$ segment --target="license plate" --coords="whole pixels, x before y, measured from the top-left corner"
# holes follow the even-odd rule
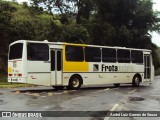
[[[18,81],[18,79],[16,78],[12,78],[12,81]]]

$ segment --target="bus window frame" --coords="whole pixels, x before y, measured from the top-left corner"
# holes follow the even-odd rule
[[[100,47],[92,47],[92,46],[90,47],[90,46],[85,47],[85,49],[84,49],[84,58],[85,58],[85,62],[102,62],[102,49]],[[100,56],[98,56],[98,57],[100,57],[100,59],[97,59],[97,61],[95,61],[96,59],[93,59],[92,61],[89,60],[86,60],[86,48],[94,48],[94,49],[99,49],[100,52]],[[95,57],[95,56],[94,56]],[[96,57],[97,57],[97,56]],[[94,60],[94,61],[93,60]],[[99,60],[99,61],[98,61]]]
[[[85,55],[84,47],[82,46],[70,45],[66,45],[65,48],[65,60],[68,62],[83,62],[85,59],[84,53]],[[67,49],[69,47],[74,47],[72,48],[77,47],[82,48],[82,56],[83,56],[82,60],[68,60],[67,57],[67,52],[68,54]]]
[[[40,43],[27,43],[27,60],[30,61],[49,61],[50,59],[50,52],[49,54],[50,50],[49,45],[48,44]],[[37,44],[46,45],[48,49],[48,56],[47,60],[32,60],[32,58],[30,59],[28,59],[29,55],[28,57],[28,45],[31,44]]]
[[[9,51],[8,60],[12,60],[21,59],[23,58],[24,44],[25,43],[16,43],[11,45],[10,44]],[[16,58],[10,59],[11,47],[15,45],[17,45],[18,44],[22,44],[22,49],[21,53],[22,51],[21,58]]]
[[[111,48],[102,48],[101,50],[101,54],[102,58],[101,56],[101,61],[105,63],[116,63],[117,61],[117,49]],[[103,50],[106,49],[114,50],[115,54],[115,61],[104,61],[103,58]]]
[[[134,64],[144,64],[144,56],[143,58],[144,54],[143,51],[135,50],[131,50],[131,54],[130,52],[131,58],[131,62]],[[142,54],[142,62],[133,62],[133,58],[132,60],[133,56],[132,58],[132,52],[141,52]]]
[[[132,62],[132,59],[131,59],[131,50],[128,49],[117,49],[117,61],[118,63],[131,63]],[[129,51],[129,61],[128,62],[126,62],[126,60],[123,60],[123,62],[121,62],[122,60],[120,62],[118,58],[118,51],[122,50],[122,51]],[[125,61],[125,62],[124,62]]]

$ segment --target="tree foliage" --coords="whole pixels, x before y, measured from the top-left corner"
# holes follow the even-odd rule
[[[160,21],[159,12],[153,10],[152,8],[153,4],[152,0],[31,0],[31,6],[28,6],[27,3],[20,4],[13,2],[7,2],[0,0],[0,41],[4,44],[0,44],[1,53],[0,54],[0,61],[4,62],[3,68],[6,68],[7,62],[8,45],[12,42],[19,39],[42,40],[47,39],[50,41],[60,41],[76,43],[84,43],[91,44],[112,46],[116,46],[151,49],[153,53],[154,62],[156,70],[160,65],[160,58],[158,57],[157,46],[152,43],[151,38],[150,31],[159,31]]]
[[[0,53],[0,57],[1,67],[0,69],[6,68],[4,69],[6,70],[7,59],[8,47],[8,42],[9,44],[11,37],[12,39],[12,23],[11,25],[12,12],[16,11],[16,8],[11,6],[10,6],[8,2],[4,2],[0,1],[0,43],[1,41],[0,48],[1,52]]]

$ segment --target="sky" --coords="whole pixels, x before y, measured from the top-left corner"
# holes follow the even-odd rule
[[[160,47],[160,34],[159,34],[155,32],[150,33],[152,34],[152,42],[158,46]],[[153,0],[154,5],[153,3],[153,9],[159,11],[160,11],[160,0]],[[27,0],[15,0],[20,3],[29,1]]]

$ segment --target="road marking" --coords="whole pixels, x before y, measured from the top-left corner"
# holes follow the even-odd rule
[[[46,96],[40,96],[43,97],[48,97]]]
[[[63,93],[68,93],[68,91],[66,90],[64,90]]]
[[[61,93],[53,93],[56,95],[63,94]]]
[[[101,89],[100,91],[92,92],[94,93],[98,93],[102,92]]]
[[[39,93],[35,93],[31,95],[36,96],[37,96],[37,97],[41,95]]]
[[[110,111],[114,111],[118,106],[120,104],[115,104]]]
[[[110,90],[112,89],[108,88],[106,89],[94,92],[92,93],[98,93]]]
[[[48,96],[52,96],[55,95],[51,92],[50,92],[46,94],[48,94]]]
[[[110,111],[115,111],[115,110],[118,106],[120,104],[115,104]],[[109,120],[110,117],[105,117],[104,120]]]
[[[15,94],[19,94],[20,92],[18,89],[15,93]]]
[[[109,88],[105,89],[102,91],[107,91],[111,89]]]
[[[130,94],[136,91],[138,89],[134,89],[136,90],[133,90],[127,93],[129,93]]]
[[[77,100],[83,98],[81,97],[76,97],[78,98],[73,98],[73,100]]]

